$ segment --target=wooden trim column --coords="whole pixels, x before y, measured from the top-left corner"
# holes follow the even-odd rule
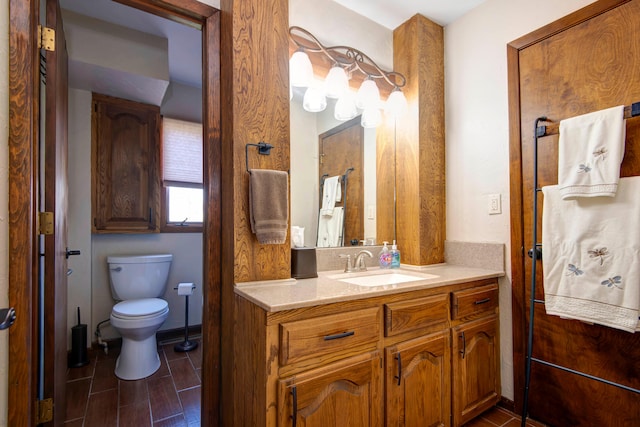
[[[222,16],[221,26],[222,166],[222,361],[222,425],[259,425],[243,419],[248,411],[242,409],[248,405],[257,404],[267,390],[253,389],[253,395],[235,393],[235,372],[244,369],[252,370],[252,355],[235,348],[235,342],[240,331],[234,331],[235,308],[233,287],[235,282],[290,278],[290,245],[289,236],[283,245],[261,245],[251,231],[248,200],[249,175],[245,165],[245,144],[263,141],[273,145],[270,156],[259,155],[254,146],[249,149],[249,168],[289,170],[289,140],[290,136],[288,74],[288,0],[276,0],[268,2],[261,0],[223,0],[221,4]]]
[[[404,264],[423,265],[443,262],[446,226],[445,185],[444,69],[444,50],[443,27],[420,15],[416,15],[394,31],[394,70],[403,74],[408,79],[403,91],[408,101],[409,113],[394,125],[389,123],[379,129],[377,140],[378,152],[378,206],[393,206],[393,187],[388,184],[394,181],[393,176],[395,170],[396,206],[396,237]],[[378,212],[378,234],[381,240],[393,240],[391,223],[387,218],[394,213],[388,212]],[[395,144],[395,167],[392,160],[394,140]]]

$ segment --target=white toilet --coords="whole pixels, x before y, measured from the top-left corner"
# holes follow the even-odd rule
[[[167,302],[159,298],[164,294],[172,257],[171,253],[161,255],[111,256],[107,257],[112,295],[118,303],[113,307],[109,322],[122,335],[122,348],[116,364],[115,375],[123,380],[135,380],[150,376],[161,366],[156,343],[156,332],[168,317],[169,310]]]

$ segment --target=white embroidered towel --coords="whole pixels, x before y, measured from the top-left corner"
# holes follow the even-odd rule
[[[548,314],[595,323],[631,332],[636,330],[640,313],[640,196],[640,177],[621,178],[614,198],[579,198],[562,201],[558,186],[543,187],[542,251],[543,257],[545,308]]]
[[[320,216],[319,219],[318,226],[317,247],[336,247],[341,245],[343,217],[343,207],[335,207],[331,216]]]
[[[562,198],[609,196],[615,195],[620,173],[620,165],[624,157],[625,134],[624,106],[619,106],[575,117],[561,121],[559,130],[558,181]]]
[[[330,216],[333,214],[333,210],[337,201],[340,201],[341,197],[341,187],[340,183],[339,176],[331,176],[333,177],[326,178],[323,185],[323,191],[322,204],[320,212],[321,216]]]

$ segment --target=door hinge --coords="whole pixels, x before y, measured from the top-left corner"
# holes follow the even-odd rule
[[[54,28],[44,27],[40,25],[38,27],[38,48],[44,49],[48,51],[55,51],[55,32]]]
[[[46,398],[48,399],[40,400],[36,401],[36,424],[40,424],[53,421],[53,398]]]
[[[45,235],[50,235],[54,234],[54,221],[53,212],[38,212],[38,234]]]

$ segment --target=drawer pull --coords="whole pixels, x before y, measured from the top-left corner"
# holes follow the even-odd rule
[[[491,298],[487,298],[479,300],[478,300],[473,303],[476,305],[478,305],[486,303],[491,301]]]
[[[327,341],[332,340],[339,339],[355,335],[355,331],[348,331],[346,332],[324,336],[324,340]]]
[[[297,403],[297,388],[298,387],[294,386],[291,391],[292,397],[292,404],[293,408],[292,419],[292,427],[296,427],[297,423],[297,410],[298,412]]]
[[[399,352],[398,354],[395,358],[398,362],[398,375],[393,377],[397,379],[397,385],[399,386],[401,385],[402,371],[402,364],[401,355]]]

